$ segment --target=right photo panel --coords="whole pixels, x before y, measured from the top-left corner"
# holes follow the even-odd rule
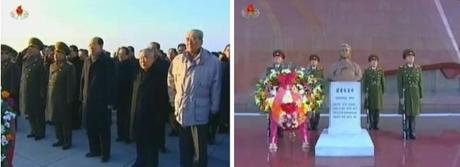
[[[234,2],[234,157],[234,166],[394,166],[460,166],[460,10],[460,0],[385,0],[365,1],[351,0],[347,1],[335,0],[240,0]]]

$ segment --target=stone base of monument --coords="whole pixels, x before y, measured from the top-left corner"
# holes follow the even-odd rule
[[[316,166],[333,167],[367,167],[376,166],[375,161],[375,157],[315,157],[315,164]]]
[[[330,105],[329,128],[324,130],[321,134],[315,146],[315,155],[318,156],[374,156],[374,146],[369,134],[366,130],[361,128],[361,84],[358,82],[331,82],[330,87]]]
[[[315,156],[374,156],[374,146],[372,141],[366,129],[362,129],[360,133],[334,133],[332,134],[328,133],[328,129],[322,130],[322,132],[316,144],[315,149]]]

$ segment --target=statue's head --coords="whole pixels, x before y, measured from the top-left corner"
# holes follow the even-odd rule
[[[350,45],[346,43],[342,43],[340,46],[340,52],[339,50],[340,58],[343,59],[351,59],[351,47]]]

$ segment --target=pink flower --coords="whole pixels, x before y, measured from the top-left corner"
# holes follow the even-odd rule
[[[296,74],[294,73],[291,73],[287,74],[282,74],[277,77],[277,80],[279,84],[279,86],[285,88],[289,85],[293,85],[295,84]]]

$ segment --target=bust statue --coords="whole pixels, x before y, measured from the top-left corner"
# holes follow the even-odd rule
[[[340,47],[340,58],[338,62],[331,65],[328,70],[326,78],[330,81],[357,81],[361,80],[362,76],[362,72],[358,64],[354,62],[351,61],[351,48],[349,44],[343,43]]]

